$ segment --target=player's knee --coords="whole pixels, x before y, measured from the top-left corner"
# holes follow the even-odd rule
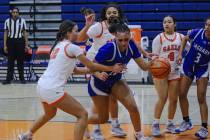
[[[179,96],[179,100],[186,100],[187,98],[187,94],[186,94],[182,92],[180,92]]]
[[[198,96],[198,100],[199,104],[204,104],[206,102],[206,98],[202,96]]]
[[[171,98],[170,100],[169,98],[169,103],[172,104],[177,104],[178,100],[177,98]]]
[[[164,104],[166,103],[168,96],[161,96],[163,97],[159,98],[159,101]]]
[[[82,112],[81,110],[78,117],[80,118],[87,119],[88,117],[88,112],[86,110],[82,110]]]

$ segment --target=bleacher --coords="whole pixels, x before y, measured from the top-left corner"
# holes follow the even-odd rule
[[[0,0],[0,48],[3,48],[3,28],[5,19],[9,17],[9,8],[12,6],[16,6],[20,8],[20,12],[21,16],[25,18],[30,32],[29,37],[30,44],[33,48],[33,46],[51,45],[55,39],[55,35],[58,30],[59,23],[65,19],[69,19],[74,21],[78,23],[80,30],[84,25],[84,17],[81,15],[80,10],[83,7],[93,8],[98,16],[102,8],[106,3],[111,1],[105,0],[41,0],[35,0],[35,6],[36,10],[34,13],[33,6],[33,0]],[[141,25],[142,29],[143,29],[142,36],[148,36],[150,41],[150,48],[151,46],[151,41],[158,33],[162,32],[162,21],[164,16],[169,15],[174,16],[177,20],[177,31],[186,34],[187,29],[198,28],[203,27],[205,18],[209,17],[210,13],[210,0],[112,0],[112,2],[116,2],[121,6],[127,18],[130,25]],[[36,30],[33,30],[33,23],[36,22]],[[34,22],[34,19],[33,14],[37,16]]]
[[[117,2],[122,8],[128,20],[130,25],[141,25],[143,30],[143,36],[148,36],[151,41],[158,33],[162,32],[162,21],[164,16],[169,15],[174,16],[177,20],[177,30],[182,33],[185,34],[188,29],[195,28],[199,28],[204,26],[204,19],[209,16],[210,8],[210,1],[208,0],[152,0],[113,0],[113,2]],[[62,19],[72,19],[78,23],[81,28],[84,23],[83,18],[80,13],[80,8],[85,7],[93,8],[96,11],[97,15],[108,0],[99,0],[101,1],[95,0],[62,0]]]

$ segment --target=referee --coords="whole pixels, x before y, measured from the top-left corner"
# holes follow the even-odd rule
[[[12,9],[11,13],[11,17],[6,20],[4,26],[4,50],[8,55],[8,64],[6,80],[1,84],[10,84],[13,79],[14,68],[15,60],[17,60],[17,65],[19,74],[19,78],[21,83],[24,84],[26,83],[24,77],[24,59],[25,51],[27,51],[28,47],[28,39],[26,29],[26,23],[24,18],[19,17],[19,9],[15,7],[15,8]]]

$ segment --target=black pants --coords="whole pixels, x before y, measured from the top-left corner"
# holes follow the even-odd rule
[[[7,41],[8,57],[8,62],[7,75],[6,80],[9,81],[13,80],[14,68],[15,60],[17,60],[17,65],[19,74],[19,78],[20,80],[24,80],[24,64],[25,46],[25,42],[23,38],[19,39],[14,39],[8,38]]]

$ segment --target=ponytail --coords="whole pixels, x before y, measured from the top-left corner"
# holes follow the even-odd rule
[[[71,32],[74,26],[76,26],[76,23],[72,21],[68,20],[64,20],[66,21],[63,21],[59,27],[59,30],[56,36],[56,39],[50,51],[50,55],[51,54],[53,50],[59,41],[62,41],[66,36],[67,32]]]

